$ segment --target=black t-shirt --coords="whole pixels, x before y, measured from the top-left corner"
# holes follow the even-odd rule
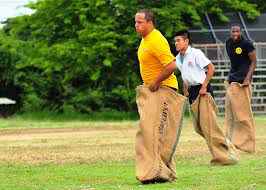
[[[242,38],[241,39],[239,42],[234,42],[231,38],[226,41],[226,50],[231,62],[231,68],[230,70],[228,80],[229,78],[229,82],[236,82],[243,83],[244,80],[249,70],[249,67],[251,63],[251,61],[249,58],[248,54],[254,50],[255,49],[252,43],[249,41]]]

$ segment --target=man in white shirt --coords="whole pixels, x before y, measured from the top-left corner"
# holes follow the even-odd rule
[[[185,47],[181,49],[179,53],[176,57],[176,63],[178,68],[181,72],[183,81],[184,82],[183,87],[184,94],[189,97],[190,104],[197,98],[198,94],[204,95],[208,92],[212,94],[213,95],[212,87],[210,86],[209,81],[213,75],[214,73],[214,66],[209,59],[205,56],[201,50],[193,48],[188,44],[186,46],[186,40],[182,40],[184,39],[178,35],[175,39],[177,47],[178,48],[183,45]],[[207,76],[205,72],[207,66]],[[181,41],[185,42],[184,45]]]
[[[175,42],[176,48],[179,53],[176,57],[176,63],[178,68],[181,72],[183,83],[183,87],[184,95],[188,97],[192,112],[193,117],[194,125],[196,132],[200,134],[206,141],[210,151],[213,157],[211,161],[212,164],[219,164],[223,165],[236,164],[238,160],[236,154],[235,149],[231,142],[226,138],[222,131],[219,127],[216,120],[216,111],[217,109],[213,97],[213,90],[209,82],[213,75],[215,70],[214,66],[211,62],[204,54],[201,50],[194,48],[190,46],[191,41],[189,32],[185,30],[176,33],[175,38]]]

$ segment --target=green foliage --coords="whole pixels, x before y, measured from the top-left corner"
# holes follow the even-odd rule
[[[60,112],[77,111],[83,113],[89,113],[93,111],[102,111],[109,109],[128,111],[136,110],[135,101],[135,87],[141,82],[137,66],[136,51],[139,41],[134,29],[134,15],[139,8],[151,8],[156,14],[158,27],[170,41],[176,30],[193,26],[201,26],[204,13],[208,12],[216,15],[221,20],[227,20],[222,11],[243,11],[251,18],[255,18],[259,13],[255,10],[255,5],[239,0],[230,0],[216,1],[202,0],[198,1],[192,0],[188,1],[160,0],[153,1],[143,0],[134,0],[130,1],[118,0],[41,0],[36,3],[32,3],[27,6],[35,10],[34,14],[9,19],[1,32],[0,38],[1,82],[16,84],[22,89],[21,95],[23,102],[22,110],[31,111],[47,109]]]
[[[266,10],[266,5],[264,0],[248,0],[249,4],[250,3],[256,4],[257,11],[258,10],[262,12],[265,12]]]

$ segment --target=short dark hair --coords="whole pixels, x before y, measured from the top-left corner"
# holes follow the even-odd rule
[[[150,10],[146,9],[142,9],[137,12],[138,13],[143,13],[145,16],[145,20],[150,21],[155,25],[155,18],[154,13]]]
[[[181,36],[184,38],[189,40],[189,44],[191,44],[191,38],[190,34],[188,30],[181,30],[177,32],[176,32],[174,37]]]
[[[230,25],[232,26],[229,28],[235,27],[239,27],[241,32],[242,28],[240,24],[238,23],[234,23]]]

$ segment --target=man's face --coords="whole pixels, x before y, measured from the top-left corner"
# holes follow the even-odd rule
[[[240,38],[241,34],[241,30],[239,26],[234,26],[232,27],[231,28],[231,37],[234,41],[238,41]]]
[[[176,49],[177,51],[181,51],[188,48],[189,44],[189,40],[186,38],[182,36],[176,36],[175,39],[175,43]]]
[[[147,21],[145,18],[145,14],[143,13],[137,13],[135,16],[135,26],[136,32],[142,36],[144,36],[147,32],[151,24],[151,21]]]

